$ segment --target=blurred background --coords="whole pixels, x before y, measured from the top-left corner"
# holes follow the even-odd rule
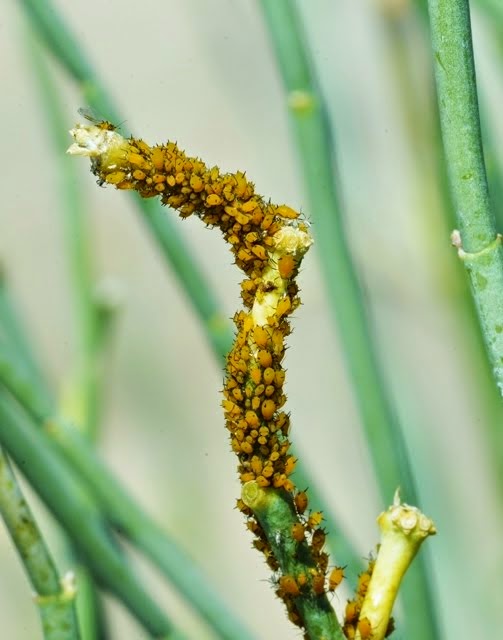
[[[448,238],[453,225],[446,210],[427,36],[422,7],[406,0],[300,0],[297,5],[333,128],[346,228],[371,318],[373,334],[413,463],[422,509],[434,519],[439,533],[422,548],[431,560],[444,639],[494,637],[503,592],[501,452],[495,446],[502,413],[489,379],[462,272]],[[82,120],[76,110],[84,105],[80,88],[34,38],[20,1],[6,0],[0,12],[2,170],[0,174],[0,261],[10,293],[54,391],[62,395],[76,359],[75,315],[65,218],[71,214],[62,203],[62,165],[72,162],[85,207],[96,283],[120,301],[107,354],[102,420],[98,437],[100,451],[126,487],[205,570],[211,583],[261,640],[299,638],[299,631],[289,623],[269,581],[270,574],[234,506],[240,490],[220,407],[223,372],[179,283],[147,233],[129,194],[98,188],[86,162],[56,152],[42,104],[34,58],[45,57],[64,113],[61,131]],[[259,2],[146,0],[140,3],[88,0],[76,4],[59,0],[53,3],[75,34],[125,117],[124,127],[149,142],[177,141],[182,149],[225,171],[245,170],[259,193],[310,214],[288,120],[286,100]],[[343,337],[337,335],[314,245],[303,263],[300,282],[303,306],[296,312],[286,358],[288,407],[292,414],[292,439],[323,491],[326,510],[334,511],[363,559],[379,542],[375,519],[383,508],[342,355]],[[474,42],[486,133],[497,167],[501,139],[502,61],[498,25],[485,2],[474,5]],[[239,305],[239,275],[221,238],[195,219],[182,221],[165,209],[216,293],[224,317],[231,318]],[[3,638],[36,640],[42,637],[26,577],[5,529],[0,527],[0,611]],[[138,569],[165,608],[192,638],[209,639],[215,637],[147,564],[138,558]],[[109,599],[111,637],[135,640],[147,637],[120,605]],[[33,495],[32,499],[61,571],[67,568],[51,518]],[[341,589],[334,597],[335,608],[343,609],[347,595]],[[393,637],[404,639],[399,626]]]

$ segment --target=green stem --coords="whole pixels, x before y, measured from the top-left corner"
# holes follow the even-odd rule
[[[401,487],[409,503],[419,504],[401,427],[385,386],[375,347],[359,282],[346,241],[341,208],[333,177],[336,173],[329,119],[313,73],[294,4],[286,0],[262,0],[261,2],[285,87],[292,125],[297,141],[301,166],[314,223],[313,229],[331,305],[338,326],[345,357],[377,476],[383,504],[387,503],[397,487]],[[420,556],[410,572],[403,590],[403,597],[408,618],[410,638],[439,638],[434,611],[431,581],[424,557]]]
[[[71,574],[60,581],[54,564],[31,511],[23,495],[7,456],[0,446],[0,512],[22,560],[32,586],[35,591],[35,601],[38,606],[45,640],[80,640],[75,608],[75,599],[76,591]]]
[[[0,392],[0,440],[28,480],[64,528],[99,582],[117,596],[146,629],[157,639],[172,634],[172,625],[146,592],[133,571],[110,537],[92,498],[69,466],[61,457],[47,436],[32,425],[10,401],[5,393]]]
[[[7,348],[0,345],[0,384],[5,385],[38,424],[44,427],[53,442],[62,452],[71,466],[85,481],[88,489],[114,527],[141,550],[187,599],[207,622],[226,640],[252,640],[253,636],[232,613],[190,558],[129,496],[99,458],[86,438],[73,426],[55,416],[54,409],[49,399],[43,395],[24,373],[16,358]]]
[[[274,555],[280,565],[283,576],[294,576],[297,580],[300,575],[309,576],[314,566],[307,543],[299,543],[292,536],[292,527],[299,522],[291,497],[286,491],[273,489],[262,489],[255,481],[244,484],[242,491],[242,499],[247,506],[252,509],[265,534]],[[305,627],[308,637],[312,640],[324,639],[329,640],[344,640],[345,637],[324,590],[317,595],[310,589],[304,590],[300,588],[293,596],[293,601]]]
[[[204,327],[211,346],[221,364],[232,343],[232,332],[230,323],[222,313],[204,274],[195,261],[172,220],[158,203],[135,197],[135,202],[141,212],[141,217],[163,256],[171,266]],[[117,123],[125,120],[120,115],[69,27],[51,5],[49,0],[21,0],[34,29],[40,36],[65,69],[79,84],[83,94],[83,100],[106,118]]]
[[[501,395],[503,395],[503,254],[501,246],[501,237],[497,235],[495,221],[490,202],[482,148],[468,0],[428,0],[437,89],[443,141],[450,185],[460,232],[453,235],[453,242],[458,248],[458,253],[467,269],[483,335],[493,370],[493,374]]]

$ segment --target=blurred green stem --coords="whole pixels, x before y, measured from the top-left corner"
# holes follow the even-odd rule
[[[179,281],[183,292],[187,295],[205,329],[205,333],[215,354],[221,364],[232,343],[232,332],[230,324],[222,313],[205,276],[195,261],[173,222],[159,203],[137,197],[134,201],[142,213],[141,217],[163,256],[171,266]],[[60,63],[80,85],[84,101],[105,117],[113,122],[118,123],[124,120],[119,114],[69,27],[51,5],[49,0],[21,0],[34,30],[38,33]]]
[[[92,498],[96,501],[110,523],[148,557],[221,637],[227,640],[252,640],[253,636],[232,613],[190,558],[129,496],[101,461],[83,434],[65,421],[57,417],[49,399],[41,394],[25,373],[13,353],[5,346],[0,345],[0,380],[36,422],[45,429],[51,440],[65,456],[72,469],[76,470],[85,481]],[[43,435],[36,432],[33,436],[35,443]],[[44,448],[43,438],[38,446]],[[0,442],[3,437],[0,430]],[[83,513],[80,518],[87,516]]]
[[[68,464],[60,456],[54,446],[43,432],[36,430],[4,392],[0,390],[0,441],[34,488],[50,509],[71,538],[98,581],[116,595],[155,638],[161,638],[172,633],[171,624],[159,608],[145,591],[134,572],[109,536],[101,516],[89,494]]]
[[[44,640],[76,640],[80,638],[75,610],[75,601],[76,591],[73,575],[69,573],[60,581],[51,557],[29,507],[23,495],[7,456],[0,446],[0,512],[24,565],[31,584],[35,592],[34,599],[38,607],[41,618]]]
[[[297,140],[300,160],[314,223],[313,228],[331,305],[336,319],[357,403],[366,433],[377,476],[383,504],[388,503],[397,486],[401,487],[408,503],[419,504],[402,432],[385,386],[368,320],[362,293],[346,241],[339,198],[334,181],[335,163],[330,126],[323,100],[312,71],[298,16],[294,4],[288,0],[261,0],[262,5],[286,91],[293,129]],[[411,570],[402,591],[408,619],[408,637],[420,640],[438,638],[438,631],[430,577],[421,554]]]
[[[493,368],[493,374],[501,395],[503,395],[503,253],[501,245],[501,236],[496,234],[495,220],[490,203],[482,146],[472,44],[469,5],[468,0],[428,0],[437,89],[443,141],[450,185],[454,203],[459,231],[453,232],[453,241],[469,275],[473,294],[486,346]]]

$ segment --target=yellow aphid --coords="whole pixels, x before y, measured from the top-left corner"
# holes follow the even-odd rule
[[[254,339],[258,347],[264,347],[266,346],[270,336],[269,332],[262,326],[255,326],[253,333]]]
[[[136,180],[145,180],[145,179],[147,176],[147,174],[143,171],[140,169],[135,169],[133,172],[133,178]]]
[[[283,370],[279,370],[275,372],[275,383],[277,387],[281,387],[284,383],[285,379],[285,371]]]
[[[253,382],[257,385],[259,385],[260,384],[262,375],[261,370],[257,367],[255,367],[250,370],[250,377]]]
[[[362,640],[369,640],[372,635],[372,627],[370,621],[367,617],[364,617],[359,620],[357,625],[360,636]]]
[[[263,468],[262,475],[267,478],[268,478],[272,476],[274,472],[273,466],[268,464]]]
[[[221,205],[222,201],[221,197],[216,194],[212,194],[208,195],[206,199],[206,205],[210,207]]]
[[[294,219],[298,218],[300,214],[296,211],[292,209],[292,208],[285,205],[282,205],[277,207],[277,214],[284,218],[293,219]]]
[[[269,367],[268,367],[264,370],[263,375],[264,384],[265,383],[269,385],[275,380],[275,372],[273,368]]]
[[[105,181],[110,184],[117,184],[123,181],[126,177],[126,173],[122,171],[116,171],[105,176]]]
[[[266,421],[271,420],[276,410],[276,405],[274,401],[270,399],[266,399],[268,400],[264,400],[261,406],[261,411],[262,415]]]
[[[254,245],[251,249],[252,253],[260,259],[262,260],[266,260],[267,259],[267,255],[266,251],[264,247],[260,245]]]
[[[240,475],[241,482],[245,483],[251,481],[255,479],[255,474],[251,472],[245,472]]]
[[[281,317],[286,314],[291,310],[291,301],[289,297],[285,295],[285,297],[281,299],[278,303],[276,311],[276,316]]]
[[[143,157],[139,154],[131,152],[128,156],[128,160],[130,164],[138,166],[140,168],[147,168],[148,164]]]
[[[253,452],[253,448],[251,444],[249,442],[245,441],[241,443],[240,447],[242,452],[246,454],[250,454]]]
[[[345,567],[334,567],[331,572],[328,579],[329,589],[331,591],[335,591],[345,577],[344,572]]]
[[[248,201],[242,204],[241,207],[242,212],[246,213],[250,213],[256,209],[258,205],[258,203],[254,200],[248,200]]]
[[[243,226],[249,223],[250,219],[250,217],[242,213],[238,212],[237,212],[235,216],[236,221],[241,225]]]
[[[294,472],[296,464],[296,460],[294,456],[289,456],[291,457],[288,457],[285,463],[284,471],[286,475],[290,475]]]
[[[262,475],[258,475],[256,479],[257,484],[261,487],[265,487],[270,486],[270,481]]]
[[[164,167],[164,161],[165,155],[163,150],[159,147],[155,147],[151,153],[151,161],[156,170],[162,170]]]
[[[193,191],[197,193],[203,190],[204,189],[204,185],[203,181],[200,176],[193,174],[192,174],[189,181],[190,186]]]
[[[267,385],[265,388],[264,392],[266,397],[269,397],[273,395],[276,391],[275,387],[272,385]]]
[[[323,519],[323,515],[322,512],[318,511],[319,512],[311,512],[308,519],[307,524],[310,529],[314,529],[320,525]]]
[[[254,411],[248,410],[245,415],[245,419],[249,426],[251,427],[255,427],[259,425],[259,420],[257,415]]]
[[[264,350],[260,350],[257,355],[257,359],[260,365],[265,368],[269,367],[272,363],[272,356],[268,351]]]
[[[253,456],[250,462],[250,466],[252,471],[257,475],[258,475],[262,472],[263,466],[262,460],[257,456]]]

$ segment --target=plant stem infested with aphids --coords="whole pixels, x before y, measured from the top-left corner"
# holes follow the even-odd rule
[[[222,174],[217,167],[209,168],[199,159],[189,157],[173,142],[152,147],[140,139],[125,139],[110,122],[77,125],[70,133],[76,141],[67,152],[90,157],[93,171],[101,184],[113,184],[119,189],[136,191],[144,198],[159,196],[162,202],[177,210],[183,218],[195,214],[208,226],[220,228],[233,253],[236,264],[246,274],[240,288],[244,307],[234,315],[237,332],[234,344],[227,358],[223,406],[232,449],[238,457],[238,471],[245,490],[238,506],[248,519],[248,527],[256,537],[254,546],[264,553],[267,563],[274,572],[278,595],[286,604],[291,622],[306,629],[307,637],[313,638],[330,631],[327,637],[344,638],[326,595],[328,556],[322,549],[326,534],[319,527],[323,516],[318,512],[305,515],[307,500],[306,493],[297,491],[291,478],[296,462],[290,451],[289,416],[283,409],[286,399],[283,389],[285,373],[282,363],[285,351],[285,339],[290,333],[289,316],[300,304],[296,279],[301,261],[312,242],[307,223],[298,212],[285,205],[275,205],[256,194],[254,186],[242,173]],[[268,509],[282,504],[282,519],[272,527],[268,521]],[[256,512],[252,503],[244,497],[251,494],[254,486],[262,498]],[[281,551],[290,548],[290,556]]]

